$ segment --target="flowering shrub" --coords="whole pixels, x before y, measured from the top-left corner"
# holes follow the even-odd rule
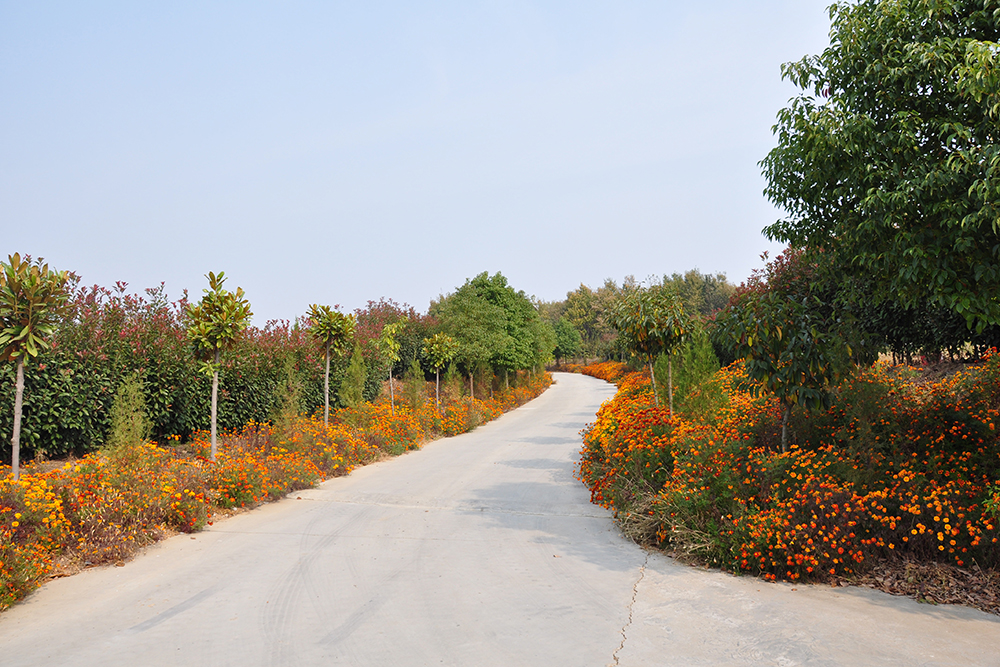
[[[429,401],[415,409],[397,404],[394,416],[385,400],[336,411],[328,425],[315,415],[289,418],[276,425],[251,421],[222,435],[216,464],[206,458],[211,446],[206,432],[197,432],[185,448],[144,443],[91,454],[56,468],[37,462],[27,465],[19,482],[9,480],[9,472],[0,466],[0,611],[28,594],[55,570],[58,557],[83,566],[123,561],[144,545],[152,543],[171,531],[199,531],[209,520],[214,508],[247,507],[279,498],[292,491],[307,488],[325,478],[341,475],[384,456],[414,449],[431,437],[465,432],[537,396],[551,384],[551,377],[524,375],[519,385],[485,400],[455,399],[444,404],[440,417]]]
[[[890,373],[884,364],[860,371],[839,386],[829,410],[799,415],[792,425],[798,439],[785,454],[779,452],[780,407],[773,395],[756,395],[740,363],[721,369],[711,381],[729,397],[716,414],[673,418],[653,405],[649,378],[643,373],[626,374],[618,380],[619,392],[598,411],[596,422],[586,428],[579,475],[591,490],[593,501],[615,510],[624,523],[642,528],[639,536],[695,559],[727,569],[758,574],[770,579],[820,579],[853,575],[880,559],[907,557],[965,565],[996,566],[1000,561],[996,482],[1000,476],[1000,445],[996,432],[1000,403],[1000,356],[994,354],[980,367],[934,382],[920,382]],[[583,369],[599,378],[609,376],[607,365]]]

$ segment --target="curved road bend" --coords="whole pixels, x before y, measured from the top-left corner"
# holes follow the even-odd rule
[[[221,522],[200,534],[169,539],[122,567],[95,569],[47,584],[23,603],[0,615],[0,664],[7,666],[270,666],[347,665],[397,666],[810,665],[1000,665],[1000,618],[957,606],[934,607],[865,590],[772,584],[681,566],[658,554],[650,554],[620,537],[608,512],[589,504],[587,490],[572,478],[581,429],[614,387],[585,376],[557,374],[557,384],[535,401],[467,435],[437,441],[416,452],[361,469],[285,500]]]

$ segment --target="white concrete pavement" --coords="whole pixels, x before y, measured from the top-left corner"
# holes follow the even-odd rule
[[[588,503],[588,492],[572,475],[580,444],[578,432],[614,388],[592,378],[557,373],[557,384],[535,401],[469,434],[428,444],[425,449],[355,471],[350,475],[222,522],[195,536],[179,536],[157,545],[123,567],[95,569],[47,584],[23,603],[0,615],[0,665],[6,667],[56,665],[282,666],[319,665],[545,665],[1000,665],[1000,618],[964,608],[934,607],[869,591],[774,584],[681,566],[658,554],[650,554],[621,538],[607,512]]]

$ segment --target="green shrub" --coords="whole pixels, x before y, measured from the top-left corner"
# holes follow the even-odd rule
[[[422,406],[426,399],[426,381],[424,373],[419,363],[418,359],[414,357],[409,366],[404,377],[404,397],[408,405],[415,410]]]
[[[151,424],[146,414],[145,405],[141,381],[137,373],[132,373],[119,385],[111,408],[110,417],[111,424],[106,444],[108,450],[115,451],[143,443],[148,439],[151,431]]]
[[[360,347],[356,346],[339,391],[340,403],[346,407],[354,407],[363,402],[365,385],[367,380],[367,371]]]

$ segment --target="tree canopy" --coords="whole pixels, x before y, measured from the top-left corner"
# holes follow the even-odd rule
[[[696,269],[692,269],[682,274],[674,272],[671,276],[664,276],[662,284],[676,292],[680,299],[687,313],[705,318],[712,315],[726,306],[735,289],[723,273],[711,274],[703,274]]]
[[[609,277],[600,288],[594,289],[582,284],[574,291],[567,293],[563,314],[580,334],[583,340],[583,351],[586,356],[599,356],[611,354],[617,334],[609,319],[612,310],[626,289],[635,288],[635,281],[630,276],[625,281],[621,288]]]
[[[556,321],[554,326],[554,330],[556,338],[556,346],[554,350],[554,355],[557,361],[579,354],[582,348],[582,338],[579,332],[565,316]]]
[[[0,361],[16,361],[28,356],[34,357],[49,347],[48,337],[53,333],[61,317],[65,314],[68,298],[67,284],[71,278],[69,272],[52,270],[42,259],[32,261],[30,257],[22,257],[17,253],[8,256],[8,262],[0,262]]]
[[[789,214],[764,231],[770,238],[785,241],[796,247],[822,248],[830,254],[838,271],[871,277],[879,289],[874,298],[908,307],[925,303],[948,308],[979,328],[1000,322],[1000,95],[998,33],[1000,29],[1000,0],[864,0],[855,3],[837,2],[831,8],[831,44],[822,54],[783,66],[783,75],[804,91],[780,112],[774,130],[779,143],[762,162],[769,198]]]
[[[548,362],[555,346],[555,335],[550,326],[541,320],[535,306],[524,292],[514,290],[500,272],[491,276],[485,272],[468,281],[454,292],[432,305],[430,314],[439,320],[442,330],[458,342],[458,351],[456,358],[471,376],[479,368],[488,366],[503,370],[527,369]]]

